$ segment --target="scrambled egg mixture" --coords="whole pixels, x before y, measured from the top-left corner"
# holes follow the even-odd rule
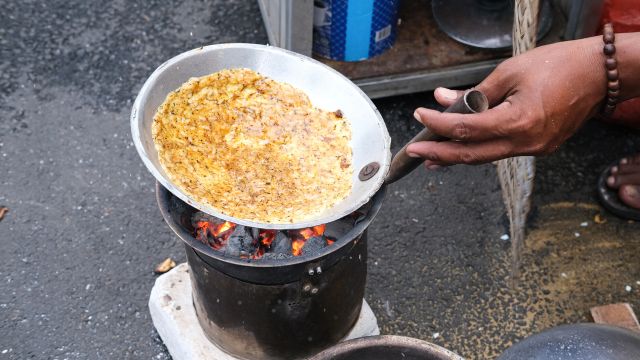
[[[155,146],[159,154],[160,162],[172,182],[198,202],[205,203],[227,215],[247,220],[270,223],[290,223],[303,221],[323,211],[348,196],[351,190],[352,167],[351,130],[349,122],[340,111],[328,112],[314,107],[305,93],[291,85],[273,80],[248,69],[228,69],[198,78],[193,78],[169,94],[155,115],[152,129]]]

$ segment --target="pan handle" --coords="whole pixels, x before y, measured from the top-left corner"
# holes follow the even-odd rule
[[[393,158],[390,167],[388,174],[385,180],[385,184],[390,184],[402,178],[411,172],[422,163],[425,161],[421,158],[413,158],[409,156],[406,151],[407,146],[412,143],[422,141],[443,141],[448,139],[442,136],[436,134],[425,127],[425,128],[399,150]],[[488,101],[485,95],[480,90],[469,90],[443,112],[454,113],[467,114],[483,112],[488,109]]]

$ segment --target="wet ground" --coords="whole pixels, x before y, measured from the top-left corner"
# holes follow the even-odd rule
[[[256,1],[13,1],[5,4],[0,23],[0,205],[10,208],[0,227],[0,359],[48,358],[55,359],[166,359],[170,357],[153,329],[146,305],[155,276],[152,267],[168,256],[184,262],[183,248],[163,222],[155,204],[152,176],[145,170],[131,142],[128,119],[131,103],[146,77],[165,60],[185,50],[206,44],[225,42],[267,43]],[[421,170],[391,187],[383,209],[370,230],[370,257],[367,299],[376,313],[383,333],[411,336],[438,343],[470,359],[492,358],[516,339],[556,324],[589,320],[588,309],[593,305],[624,301],[640,306],[639,224],[619,220],[603,212],[595,200],[594,184],[598,173],[609,162],[640,147],[640,138],[633,132],[591,122],[555,154],[539,160],[532,215],[519,285],[508,287],[510,242],[499,239],[508,229],[494,166],[458,167],[430,173]],[[395,149],[419,129],[410,115],[416,106],[435,106],[429,93],[376,100],[392,135]],[[602,213],[606,223],[594,223],[594,214]]]

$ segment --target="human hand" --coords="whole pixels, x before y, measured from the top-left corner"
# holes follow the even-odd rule
[[[408,146],[407,153],[411,156],[424,158],[427,168],[460,163],[471,164],[484,163],[512,156],[549,154],[554,151],[581,126],[586,119],[596,113],[606,94],[606,76],[603,64],[602,42],[598,37],[543,46],[503,62],[481,83],[475,88],[485,93],[492,108],[482,113],[464,115],[419,108],[415,111],[414,117],[435,133],[453,140],[440,142],[418,142]],[[438,88],[435,92],[435,98],[443,107],[451,104],[464,92]]]

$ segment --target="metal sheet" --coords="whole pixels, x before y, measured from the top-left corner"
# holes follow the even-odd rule
[[[454,39],[469,46],[486,49],[504,49],[512,46],[512,33],[514,14],[512,1],[506,0],[479,1],[475,0],[459,0],[455,1],[433,0],[432,5],[434,18],[442,30]],[[544,37],[551,29],[553,14],[549,1],[542,1],[538,26],[538,39]]]
[[[390,138],[383,119],[373,103],[360,89],[340,73],[321,63],[308,57],[279,48],[261,45],[236,43],[206,46],[183,53],[162,64],[147,80],[140,91],[132,108],[131,121],[133,141],[145,165],[157,180],[172,193],[195,208],[222,219],[244,225],[266,229],[286,229],[301,228],[334,221],[354,211],[367,202],[381,186],[388,171],[391,157],[390,148]],[[279,81],[286,82],[304,91],[315,106],[329,110],[340,109],[351,124],[353,159],[352,190],[349,196],[332,207],[313,217],[297,223],[278,223],[256,222],[230,216],[212,207],[194,200],[171,182],[160,165],[157,152],[152,139],[151,128],[156,111],[169,93],[179,87],[190,78],[202,76],[221,70],[240,67],[248,68]],[[364,165],[378,161],[381,170],[368,181],[358,180],[358,173]]]

